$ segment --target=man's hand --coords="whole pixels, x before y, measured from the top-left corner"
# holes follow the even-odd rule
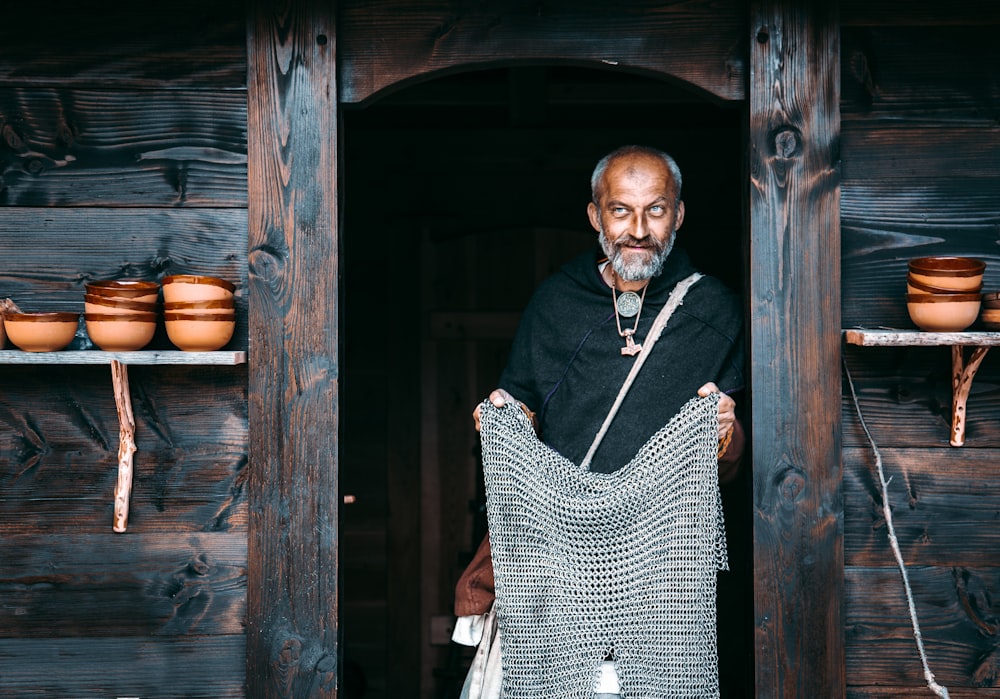
[[[723,439],[736,422],[735,408],[736,404],[732,397],[726,394],[722,393],[718,405],[718,417],[719,421],[718,434],[720,441]],[[698,395],[703,397],[715,393],[721,393],[719,388],[713,382],[709,382],[698,389]]]
[[[509,403],[519,405],[518,401],[506,391],[498,388],[489,394],[489,399],[492,404],[499,408]],[[475,428],[477,432],[481,430],[480,417],[480,406],[478,403],[473,413]]]

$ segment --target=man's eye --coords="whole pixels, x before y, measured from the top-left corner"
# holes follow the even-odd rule
[[[661,205],[653,205],[649,210],[651,214],[659,216],[665,213],[665,207]]]
[[[613,215],[617,216],[621,216],[627,214],[627,208],[620,206],[612,207],[611,211]]]

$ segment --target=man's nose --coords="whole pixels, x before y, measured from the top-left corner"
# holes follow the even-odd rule
[[[649,236],[649,225],[645,215],[641,214],[636,217],[632,232],[634,239],[641,240]]]

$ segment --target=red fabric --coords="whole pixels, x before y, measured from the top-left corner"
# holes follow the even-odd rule
[[[472,560],[459,579],[456,588],[454,612],[456,616],[465,616],[483,614],[488,612],[495,598],[495,586],[489,537],[487,534],[483,539]]]

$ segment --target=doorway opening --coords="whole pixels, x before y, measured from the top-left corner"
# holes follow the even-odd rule
[[[484,497],[471,411],[496,385],[520,311],[539,281],[597,240],[586,217],[590,172],[599,158],[617,146],[633,143],[655,146],[674,155],[684,175],[685,222],[677,237],[699,267],[738,290],[744,290],[744,103],[719,104],[667,80],[580,67],[516,66],[454,74],[406,87],[361,108],[345,108],[341,121],[341,336],[340,492],[355,499],[342,507],[340,537],[340,615],[345,672],[344,697],[447,699],[456,698],[473,650],[449,643],[454,584],[485,532]],[[720,575],[720,666],[726,697],[752,696],[752,602],[749,463],[742,478],[724,492],[731,572]]]

